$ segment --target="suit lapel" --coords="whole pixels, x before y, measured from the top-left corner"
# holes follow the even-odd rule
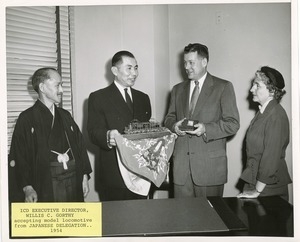
[[[119,90],[114,83],[112,83],[109,90],[110,90],[110,96],[109,94],[110,104],[114,106],[112,107],[120,113],[120,116],[129,115],[127,116],[132,116],[131,112],[128,107],[122,95]]]
[[[271,100],[266,107],[264,111],[261,116],[266,117],[264,116],[268,116],[271,111],[278,103],[276,100]]]
[[[254,117],[251,121],[249,127],[251,127],[256,120],[258,120],[259,117],[261,117],[261,114],[259,110],[255,115]]]
[[[189,99],[190,85],[190,81],[185,81],[183,85],[184,85],[182,92],[179,97],[180,101],[179,100],[178,104],[182,104],[183,106],[178,108],[178,110],[182,110],[183,112],[183,117],[189,118]]]
[[[258,124],[262,121],[269,115],[271,111],[278,103],[276,100],[273,100],[269,102],[263,113],[260,113],[260,111],[258,111],[253,119],[250,124],[251,127],[254,124],[252,123],[258,122]]]
[[[255,116],[256,120],[258,120],[266,117],[270,114],[271,110],[279,103],[275,100],[271,100],[266,107],[263,113],[260,113],[260,111],[258,111],[256,117]]]
[[[213,89],[214,81],[212,77],[208,72],[206,78],[207,79],[205,79],[201,89],[199,97],[197,101],[197,103],[193,114],[192,117],[197,116],[200,112],[202,108],[205,104]]]
[[[133,111],[137,109],[137,106],[140,104],[136,101],[134,100],[137,100],[136,91],[136,90],[131,87],[131,91],[133,104]]]

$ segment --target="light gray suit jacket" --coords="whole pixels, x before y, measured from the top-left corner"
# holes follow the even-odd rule
[[[226,138],[235,134],[239,128],[239,117],[234,90],[232,83],[213,76],[208,73],[203,85],[193,114],[191,118],[205,124],[206,134],[199,137],[194,135],[179,136],[176,142],[173,157],[173,180],[175,184],[184,185],[187,178],[190,173],[195,184],[201,186],[220,185],[227,182],[227,166],[226,143]],[[165,126],[174,132],[174,126],[176,122],[188,116],[189,104],[189,99],[190,81],[185,81],[174,86],[171,93],[171,98],[168,113],[165,119]]]

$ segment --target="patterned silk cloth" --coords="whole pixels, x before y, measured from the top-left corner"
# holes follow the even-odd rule
[[[142,182],[153,182],[159,188],[163,182],[166,178],[168,174],[169,160],[173,152],[175,141],[178,135],[171,133],[160,137],[154,138],[150,138],[132,139],[126,138],[121,135],[116,137],[116,140],[119,157],[123,166],[126,168],[128,172],[132,174],[132,182],[124,180],[129,177],[131,177],[127,174],[122,174],[125,184],[130,183],[136,182],[138,180],[142,180]],[[121,174],[123,169],[120,166]],[[142,193],[136,192],[140,194]]]

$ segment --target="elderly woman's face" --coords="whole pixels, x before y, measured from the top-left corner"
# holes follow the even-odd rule
[[[253,96],[253,101],[256,102],[260,103],[262,106],[272,95],[265,84],[262,80],[257,74],[256,77],[254,81],[253,82],[252,87],[250,90]]]

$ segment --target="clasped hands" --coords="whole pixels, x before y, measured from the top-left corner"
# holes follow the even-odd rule
[[[180,130],[179,126],[181,126],[183,122],[186,118],[185,118],[181,120],[176,123],[175,124],[174,129],[176,134],[180,136],[184,136],[186,134],[195,135],[199,137],[205,133],[206,132],[205,127],[203,123],[198,123],[193,126],[196,128],[196,129],[192,131],[184,131]]]

